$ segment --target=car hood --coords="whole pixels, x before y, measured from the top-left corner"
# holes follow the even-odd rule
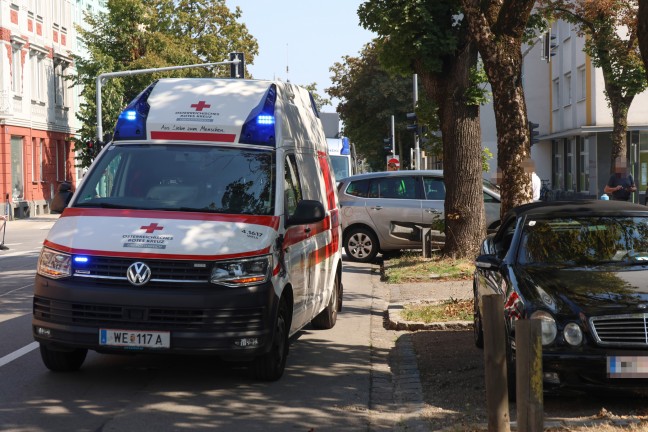
[[[273,243],[279,223],[278,217],[266,216],[231,215],[203,213],[115,209],[89,209],[67,208],[47,235],[44,245],[61,251],[76,254],[128,257],[137,257],[181,259],[218,259],[251,256],[269,252]]]
[[[640,266],[623,267],[617,266],[607,266],[594,269],[565,269],[527,266],[516,269],[517,283],[523,298],[535,305],[534,309],[539,308],[549,309],[555,313],[574,314],[584,313],[586,316],[622,313],[645,312],[648,306],[648,268]]]

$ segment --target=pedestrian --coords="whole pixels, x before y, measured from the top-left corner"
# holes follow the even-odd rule
[[[637,190],[633,177],[627,172],[625,159],[617,158],[614,169],[615,173],[611,175],[604,189],[604,192],[610,195],[613,200],[627,201],[630,198],[631,194]]]
[[[533,197],[533,201],[540,201],[541,189],[541,180],[539,176],[537,175],[535,171],[532,174],[532,183]]]

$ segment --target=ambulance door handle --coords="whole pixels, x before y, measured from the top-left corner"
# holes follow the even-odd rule
[[[304,230],[304,231],[306,234],[310,234],[312,230],[310,227],[306,227]]]

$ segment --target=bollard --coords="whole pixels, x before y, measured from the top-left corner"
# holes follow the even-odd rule
[[[516,368],[517,424],[519,432],[540,432],[544,430],[543,407],[543,384],[541,330],[541,324],[539,320],[532,319],[516,320],[515,328],[516,336]]]
[[[485,378],[488,418],[488,431],[510,432],[510,422],[507,379],[507,375],[504,314],[503,310],[504,304],[504,296],[500,294],[483,295],[482,308],[482,314],[484,337]]]

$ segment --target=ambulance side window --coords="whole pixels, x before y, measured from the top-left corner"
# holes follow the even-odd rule
[[[287,218],[294,214],[297,204],[302,198],[302,190],[296,160],[294,155],[287,155],[285,166],[284,190],[285,212]]]

